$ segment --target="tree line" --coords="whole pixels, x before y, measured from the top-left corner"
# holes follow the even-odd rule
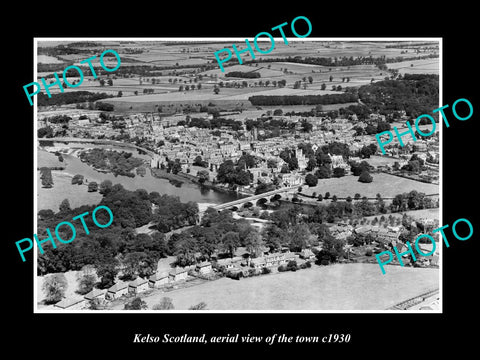
[[[274,95],[270,96],[262,95],[257,95],[249,97],[248,99],[253,105],[262,106],[281,105],[285,106],[290,105],[315,105],[319,104],[321,105],[341,103],[355,102],[359,99],[355,94],[349,93],[343,93],[341,94],[311,95]]]
[[[84,102],[93,102],[102,99],[111,98],[115,96],[104,93],[96,93],[85,91],[77,91],[73,92],[68,92],[52,94],[51,98],[47,98],[49,97],[41,91],[37,96],[38,106],[44,106],[61,105],[70,104]]]

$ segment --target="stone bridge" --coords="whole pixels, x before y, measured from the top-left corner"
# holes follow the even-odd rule
[[[226,203],[216,205],[210,207],[219,211],[230,208],[234,207],[238,207],[242,205],[250,202],[251,204],[260,199],[267,199],[271,200],[275,195],[285,193],[292,192],[296,192],[298,187],[296,186],[286,187],[274,190],[256,195],[254,195],[236,200]],[[204,215],[205,210],[199,212],[199,222]]]

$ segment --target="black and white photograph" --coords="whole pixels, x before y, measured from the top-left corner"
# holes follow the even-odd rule
[[[296,38],[288,40],[265,37],[264,41],[239,39],[36,39],[37,83],[42,90],[36,96],[36,185],[37,237],[46,240],[49,228],[54,239],[38,245],[36,261],[36,311],[373,311],[441,311],[441,234],[433,231],[440,227],[440,133],[443,127],[437,116],[414,121],[418,117],[440,107],[441,40],[433,38],[415,39],[341,39]],[[97,227],[92,214],[98,214],[100,224],[111,223],[108,227]],[[94,211],[98,205],[111,209],[111,219],[105,210]],[[248,50],[235,53],[231,45]]]

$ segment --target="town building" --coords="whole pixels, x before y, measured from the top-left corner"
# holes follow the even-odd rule
[[[186,280],[188,276],[187,270],[184,268],[178,267],[176,267],[170,271],[169,274],[169,282],[175,282],[179,281]]]
[[[199,262],[196,267],[199,273],[204,274],[208,274],[212,272],[212,265],[209,261],[205,261],[200,263]]]
[[[110,287],[104,297],[108,300],[113,300],[128,294],[128,284],[127,282],[119,281]]]
[[[133,294],[137,294],[146,290],[148,290],[148,280],[144,279],[140,277],[136,277],[138,278],[128,284],[128,293]]]
[[[149,277],[148,282],[149,287],[152,288],[160,287],[169,283],[169,274],[166,272],[156,272],[156,273]]]

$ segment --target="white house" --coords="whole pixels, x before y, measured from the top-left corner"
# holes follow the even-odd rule
[[[115,299],[127,294],[128,292],[128,283],[121,281],[119,281],[119,282],[110,287],[105,295],[105,299],[111,300]]]
[[[208,261],[204,261],[204,262],[197,264],[197,270],[202,274],[207,274],[211,272],[212,270],[212,264]]]
[[[148,280],[138,277],[138,278],[128,284],[128,292],[132,294],[137,294],[144,291],[148,289]]]
[[[104,298],[105,296],[106,290],[95,289],[94,287],[94,289],[85,295],[84,298],[86,301],[90,301],[96,299]]]
[[[169,274],[169,281],[175,282],[177,281],[186,280],[188,276],[187,270],[184,268],[178,267],[176,267],[170,271]]]
[[[158,272],[149,277],[149,281],[148,283],[149,287],[153,288],[162,286],[163,285],[168,284],[169,280],[169,276],[167,272],[159,273]]]
[[[313,252],[309,249],[303,249],[300,253],[300,258],[307,260],[311,260],[315,258],[315,256]]]

